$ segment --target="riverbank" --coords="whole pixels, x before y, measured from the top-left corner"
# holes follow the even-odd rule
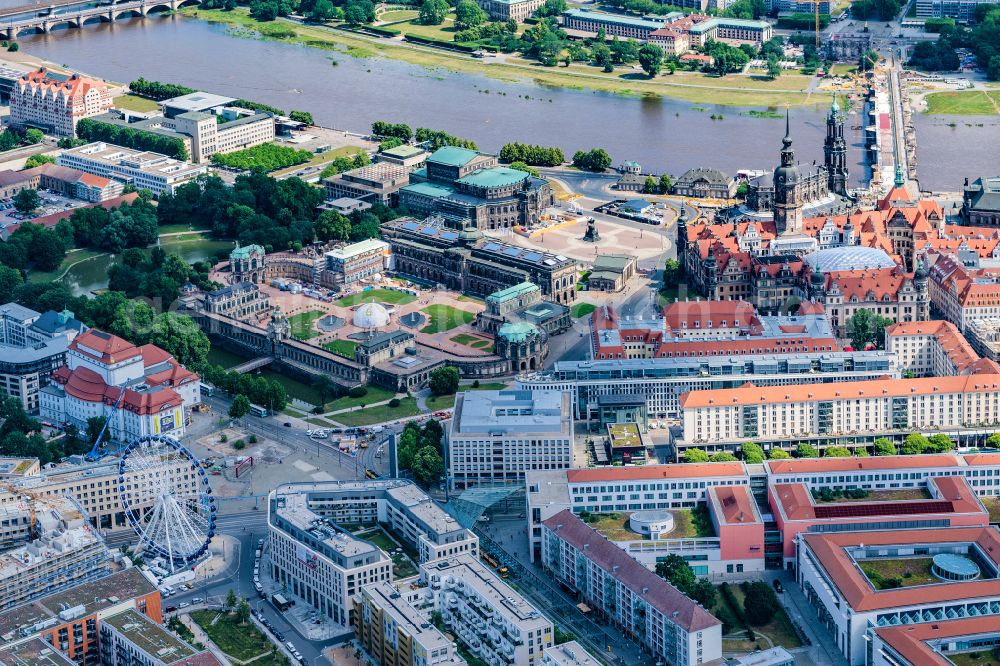
[[[278,30],[275,22],[262,23],[254,20],[243,7],[232,11],[185,8],[181,14],[210,22],[228,25],[235,36],[296,44],[360,58],[381,57],[398,60],[432,70],[441,69],[464,74],[476,74],[507,82],[530,81],[542,86],[603,92],[632,97],[666,97],[699,103],[732,106],[815,106],[829,103],[826,94],[811,94],[812,76],[787,75],[773,81],[746,75],[718,77],[692,72],[680,72],[649,79],[639,70],[619,70],[607,75],[595,67],[579,64],[563,67],[548,67],[515,58],[504,60],[497,58],[480,59],[392,39],[371,37],[324,26],[307,25],[290,19],[283,19]],[[293,25],[295,36],[288,36],[283,24]]]

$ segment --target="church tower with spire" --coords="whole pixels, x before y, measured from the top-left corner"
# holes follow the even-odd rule
[[[844,136],[844,118],[840,111],[836,96],[834,95],[827,121],[827,132],[824,144],[825,165],[828,181],[828,189],[833,193],[843,196],[847,195],[848,168],[847,163],[847,148]]]
[[[773,177],[774,187],[774,200],[773,207],[776,230],[779,235],[788,235],[801,233],[803,224],[801,174],[795,160],[790,133],[790,119],[786,110],[786,133],[782,141],[783,146],[780,155],[780,166],[775,169]]]

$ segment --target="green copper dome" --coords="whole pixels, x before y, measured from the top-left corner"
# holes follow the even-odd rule
[[[496,335],[512,343],[521,343],[539,335],[539,329],[531,323],[525,322],[503,323]]]

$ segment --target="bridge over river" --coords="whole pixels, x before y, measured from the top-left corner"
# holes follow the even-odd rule
[[[144,17],[153,12],[175,11],[185,6],[201,4],[201,0],[58,0],[47,4],[25,5],[0,9],[0,32],[6,40],[14,40],[18,35],[26,32],[47,33],[56,28],[79,28],[89,22],[116,22],[119,18]]]

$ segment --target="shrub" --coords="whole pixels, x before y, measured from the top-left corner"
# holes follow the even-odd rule
[[[258,443],[258,439],[256,435],[251,434],[248,439],[248,440],[250,444],[254,444]]]
[[[241,450],[245,447],[245,443],[243,439],[239,439],[235,441],[234,441],[232,445],[235,450]]]
[[[363,386],[358,386],[356,387],[352,387],[349,391],[349,396],[352,398],[359,398],[363,397],[367,395],[368,391],[367,387]]]
[[[397,408],[400,406],[401,402],[398,398],[392,398],[388,403],[390,408]]]
[[[228,440],[228,436],[224,433],[220,435],[219,441],[222,443],[226,443]]]

